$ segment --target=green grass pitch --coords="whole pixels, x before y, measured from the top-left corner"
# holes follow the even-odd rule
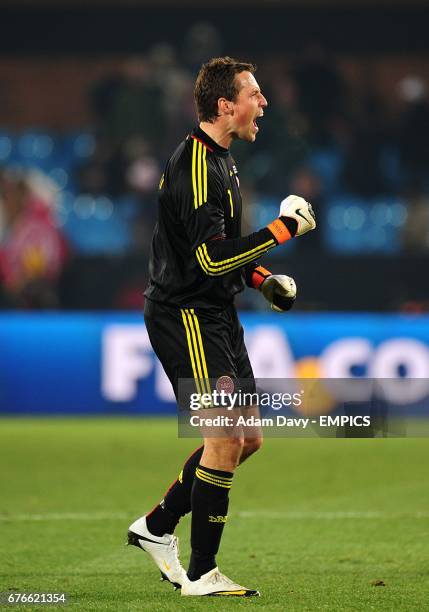
[[[176,424],[172,419],[0,419],[0,458],[1,480],[0,509],[0,591],[35,592],[68,592],[72,610],[150,611],[239,609],[315,611],[386,610],[423,611],[429,608],[429,512],[428,463],[429,439],[268,439],[262,451],[237,470],[231,494],[230,513],[218,559],[220,568],[233,579],[261,591],[262,597],[247,600],[206,598],[183,598],[166,583],[159,583],[157,570],[142,551],[124,545],[128,523],[154,505],[178,473],[184,458],[196,445],[196,440],[178,440]],[[186,563],[189,556],[189,518],[178,525],[182,559]],[[41,606],[7,606],[12,610],[36,610]]]

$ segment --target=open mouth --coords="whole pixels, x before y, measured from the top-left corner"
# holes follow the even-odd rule
[[[257,120],[263,117],[263,113],[258,115],[254,118],[254,119],[252,123],[255,130],[258,131],[259,131],[259,128],[257,124]]]

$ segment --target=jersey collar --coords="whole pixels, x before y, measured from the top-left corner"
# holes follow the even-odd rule
[[[195,138],[203,143],[209,150],[213,152],[217,155],[224,157],[228,157],[230,153],[229,154],[229,150],[219,145],[212,139],[198,126],[196,126],[191,133],[191,137]]]

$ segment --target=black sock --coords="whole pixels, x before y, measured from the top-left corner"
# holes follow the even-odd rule
[[[195,474],[195,470],[201,458],[204,447],[202,446],[192,453],[185,463],[183,468],[179,475],[178,479],[171,485],[164,498],[146,518],[148,529],[154,535],[161,536],[167,533],[172,534],[181,517],[191,511],[191,492]]]
[[[233,473],[212,469],[199,465],[196,470],[191,496],[192,513],[191,540],[192,553],[189,568],[187,573],[190,580],[196,580],[216,566],[215,556],[218,552],[221,538],[227,516],[229,497],[229,490],[232,485]]]

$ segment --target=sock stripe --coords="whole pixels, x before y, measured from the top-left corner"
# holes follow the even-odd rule
[[[212,479],[207,479],[207,478],[200,475],[197,475],[197,478],[200,480],[209,484],[223,488],[229,489],[232,487],[232,483],[230,484],[225,484],[218,482],[210,480]]]
[[[233,483],[224,483],[207,478],[206,477],[201,475],[197,475],[197,478],[209,484],[214,484],[212,485],[217,486],[225,488],[231,488],[232,484]]]
[[[198,467],[196,470],[196,477],[201,480],[207,483],[224,488],[230,489],[232,486],[232,477],[223,479],[223,477],[217,477],[207,472],[200,470]]]
[[[198,466],[195,471],[199,471],[207,476],[214,478],[218,480],[229,482],[232,482],[233,476],[224,476],[207,471],[202,468]]]

